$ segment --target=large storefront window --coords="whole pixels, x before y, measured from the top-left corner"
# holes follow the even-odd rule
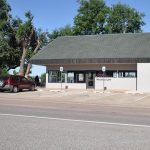
[[[65,73],[62,73],[62,78],[61,77],[61,72],[59,71],[48,71],[48,82],[51,83],[60,83],[61,82],[61,78],[63,83],[64,81],[65,83]]]
[[[119,71],[118,73],[118,77],[123,78],[123,77],[128,78],[135,78],[137,76],[137,72],[135,71]]]
[[[73,72],[68,72],[67,75],[67,82],[70,83],[85,83],[85,76],[86,72],[81,72],[75,71]]]
[[[85,83],[85,73],[81,72],[77,72],[76,75],[76,83]]]
[[[67,82],[70,83],[74,83],[74,72],[68,72],[67,75]]]
[[[96,74],[97,77],[112,77],[116,78],[117,76],[117,71],[109,71],[109,70],[103,73],[102,71],[97,71]]]
[[[135,71],[126,71],[118,70],[120,71],[112,70],[107,70],[103,75],[103,72],[101,71],[74,71],[62,72],[61,74],[61,72],[57,70],[58,71],[54,70],[56,71],[48,71],[48,82],[51,83],[61,83],[61,78],[63,83],[85,83],[89,81],[87,80],[90,79],[90,75],[91,75],[91,79],[93,79],[96,77],[94,76],[99,77],[103,77],[118,78],[116,77],[123,78],[136,78],[137,74],[137,72]],[[87,78],[88,75],[88,79]]]

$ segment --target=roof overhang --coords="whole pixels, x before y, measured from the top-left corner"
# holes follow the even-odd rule
[[[91,64],[106,63],[132,63],[130,64],[137,63],[150,63],[150,58],[86,58],[84,59],[32,59],[29,61],[33,64],[40,65],[58,64]]]

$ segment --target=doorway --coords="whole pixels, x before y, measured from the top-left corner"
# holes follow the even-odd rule
[[[95,73],[93,72],[87,72],[86,75],[86,87],[87,89],[91,88],[95,88]]]

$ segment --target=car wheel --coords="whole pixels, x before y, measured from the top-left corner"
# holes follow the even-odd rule
[[[12,90],[13,93],[17,93],[19,90],[17,86],[14,86]]]
[[[35,85],[32,85],[30,89],[30,91],[35,91]]]

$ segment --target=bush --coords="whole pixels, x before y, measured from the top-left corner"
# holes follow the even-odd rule
[[[41,86],[45,86],[46,82],[46,73],[43,73],[40,77],[41,82]]]
[[[7,69],[5,68],[0,68],[0,76],[5,76],[9,74]]]

